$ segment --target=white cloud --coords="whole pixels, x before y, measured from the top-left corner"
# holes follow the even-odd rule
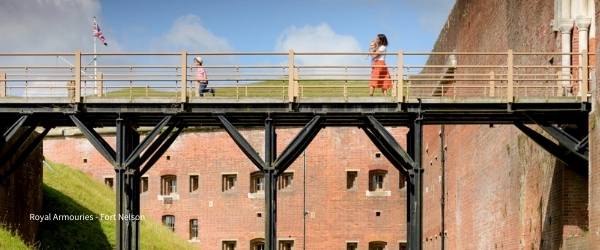
[[[322,23],[316,26],[311,26],[307,25],[300,28],[292,26],[284,30],[277,40],[275,51],[280,52],[288,52],[291,48],[296,52],[366,52],[361,49],[369,45],[361,46],[358,41],[354,36],[343,34],[338,34],[326,23]],[[365,64],[364,56],[352,55],[341,55],[339,56],[296,56],[296,62],[302,64],[320,65],[351,64]]]
[[[367,52],[362,50],[369,45],[361,46],[356,38],[350,35],[336,33],[327,23],[322,23],[316,26],[311,26],[307,25],[300,28],[292,26],[284,30],[277,40],[275,51],[280,52],[288,52],[291,48],[296,52]],[[369,61],[365,59],[365,55],[298,55],[294,57],[295,64],[300,65],[312,65],[316,66],[323,65],[348,65],[363,66],[366,68],[350,69],[349,72],[354,73],[360,72],[364,73],[368,71]],[[321,74],[331,74],[328,76],[324,78],[332,78],[334,74],[344,74],[345,70],[342,68],[331,69],[315,68],[309,69],[301,69],[301,72],[310,74],[314,73]]]
[[[179,51],[183,49],[190,51],[223,52],[229,52],[233,50],[227,39],[216,36],[213,32],[207,29],[203,26],[199,17],[191,14],[181,17],[174,21],[173,25],[167,33],[158,38],[153,39],[151,43],[151,49],[161,51],[170,50],[174,50]]]
[[[200,17],[190,14],[175,20],[169,30],[158,37],[154,38],[150,41],[150,50],[163,52],[166,51],[180,52],[185,49],[188,54],[188,66],[193,66],[192,58],[200,55],[203,59],[205,68],[210,79],[211,75],[213,80],[210,84],[226,84],[231,82],[217,80],[215,75],[235,75],[236,67],[224,68],[210,68],[221,65],[235,65],[237,60],[236,56],[208,55],[223,52],[233,52],[234,49],[226,38],[220,37],[215,34],[210,30],[203,26]],[[181,59],[174,57],[168,58],[159,58],[163,61],[156,61],[157,64],[179,64]]]
[[[100,3],[95,0],[27,0],[25,1],[0,1],[0,34],[4,35],[0,44],[0,53],[73,53],[77,50],[84,52],[93,52],[93,17],[96,16],[109,45],[107,49],[97,41],[98,52],[107,51],[119,51],[120,46],[115,41],[110,28],[102,25],[102,19],[99,14],[101,9]],[[23,74],[63,74],[62,76],[44,77],[44,81],[38,81],[40,77],[30,76],[24,78],[29,80],[26,84],[29,88],[28,93],[36,95],[46,91],[45,95],[56,95],[62,92],[66,93],[65,89],[41,90],[34,87],[51,85],[64,87],[72,72],[69,68],[57,69],[42,69],[31,67],[35,65],[48,66],[69,66],[69,63],[74,63],[74,57],[65,55],[60,58],[55,55],[47,55],[45,56],[36,56],[0,57],[0,71],[6,71],[7,75],[14,74],[7,77],[9,86],[14,87],[12,94],[22,94],[25,83],[14,79],[21,79]],[[2,65],[19,66],[29,65],[29,68],[11,69],[2,68]],[[91,60],[91,56],[82,57],[82,63],[86,64]]]
[[[0,46],[0,51],[5,52],[72,52],[79,50],[88,52],[93,51],[93,17],[98,15],[101,8],[99,3],[94,0],[39,0],[35,1],[28,0],[24,1],[0,1],[0,34],[4,35]],[[108,27],[103,26],[100,18],[99,23],[112,51],[118,48]]]
[[[234,50],[227,39],[217,36],[210,30],[203,26],[199,17],[191,14],[181,17],[174,21],[172,26],[165,34],[151,40],[150,45],[151,50],[156,51],[174,51],[179,52],[185,49],[188,53],[201,52],[206,52],[210,53],[219,52],[231,52]],[[230,57],[203,56],[205,62],[210,64],[229,63],[234,59]]]

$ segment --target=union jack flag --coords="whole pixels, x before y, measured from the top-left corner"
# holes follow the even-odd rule
[[[96,22],[94,22],[93,33],[95,37],[98,37],[101,42],[106,46],[107,46],[107,44],[101,30],[100,29],[99,24],[98,26]]]

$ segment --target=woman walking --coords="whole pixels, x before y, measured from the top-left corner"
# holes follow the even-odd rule
[[[377,45],[374,50],[370,51],[370,54],[373,58],[373,66],[371,76],[369,83],[370,90],[369,95],[373,96],[375,88],[381,88],[384,96],[387,96],[387,90],[392,88],[391,78],[387,67],[385,61],[385,54],[387,50],[388,42],[387,37],[383,34],[378,34],[376,40]]]

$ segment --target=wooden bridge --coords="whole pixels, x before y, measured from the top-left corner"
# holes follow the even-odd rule
[[[0,176],[6,179],[41,142],[51,128],[59,126],[77,126],[106,159],[114,166],[116,174],[117,213],[129,217],[139,216],[139,179],[162,155],[185,127],[218,126],[226,130],[239,147],[265,175],[265,249],[273,249],[276,242],[275,204],[276,180],[307,146],[324,126],[359,126],[394,166],[407,178],[408,239],[409,249],[422,249],[422,175],[421,158],[422,126],[430,124],[513,124],[565,164],[587,175],[587,115],[590,110],[590,66],[587,52],[567,54],[580,59],[581,65],[569,66],[553,65],[555,59],[566,54],[545,52],[535,53],[510,51],[490,52],[413,53],[400,51],[385,54],[393,86],[385,97],[380,93],[369,97],[368,83],[371,79],[371,65],[364,59],[366,53],[311,53],[290,51],[286,53],[113,53],[0,53],[0,101],[1,127],[5,128],[1,146],[5,153],[0,156],[0,166],[10,165]],[[117,249],[138,249],[139,222],[117,220]],[[205,58],[209,87],[216,89],[216,96],[198,97],[192,59],[197,56]],[[236,128],[265,126],[265,157],[259,156]],[[293,141],[277,156],[275,142],[275,127],[304,126]],[[410,128],[406,152],[386,130],[385,126],[406,126]],[[94,129],[115,126],[117,130],[117,146],[114,150]],[[554,138],[558,144],[533,130],[524,124],[536,124]],[[155,127],[142,141],[136,129],[141,126]],[[101,66],[92,66],[91,61],[102,58]],[[330,64],[332,58],[347,63],[339,65]],[[45,128],[39,136],[32,132],[38,127]],[[26,147],[22,155],[13,155],[20,147]],[[414,64],[419,58],[425,58],[428,63]],[[19,129],[25,130],[22,136],[14,136]],[[29,145],[24,145],[30,136],[35,137]],[[253,62],[244,65],[235,61]]]

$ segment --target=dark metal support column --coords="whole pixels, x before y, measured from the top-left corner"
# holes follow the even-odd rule
[[[116,212],[118,217],[116,223],[116,249],[139,249],[139,244],[140,192],[139,192],[141,176],[153,166],[185,128],[181,121],[176,121],[163,132],[161,132],[168,122],[172,120],[173,116],[166,116],[144,139],[141,144],[139,134],[132,125],[128,124],[127,120],[120,118],[116,120],[116,151],[92,128],[81,121],[74,115],[69,115],[73,122],[88,139],[95,148],[114,166],[116,177]],[[169,136],[176,126],[179,129]],[[145,167],[140,168],[145,161]],[[155,137],[160,133],[159,138]]]
[[[39,121],[37,121],[35,126],[31,126],[25,130],[23,134],[22,133],[11,146],[6,150],[4,154],[0,156],[0,166],[5,166],[9,161],[18,151],[23,145],[30,136],[34,133],[37,126],[38,124],[39,126]]]
[[[31,116],[29,115],[23,115],[3,134],[3,140],[0,144],[0,146],[4,146],[5,142],[6,144],[18,130],[18,129],[22,127],[23,123]]]
[[[422,135],[422,118],[417,118],[411,126],[407,137],[408,141],[408,153],[402,149],[393,136],[372,116],[367,116],[362,127],[366,134],[387,159],[407,178],[407,239],[409,249],[422,249],[422,196],[423,168],[421,167]]]
[[[408,171],[407,195],[408,203],[407,209],[408,225],[408,249],[415,250],[422,250],[422,210],[423,200],[422,196],[423,186],[423,174],[424,170],[421,166],[422,156],[422,137],[423,125],[421,119],[416,119],[410,128],[408,139],[409,153],[414,160],[414,168]]]
[[[588,164],[587,157],[583,158],[580,154],[578,155],[574,153],[570,150],[568,150],[542,135],[525,125],[521,123],[515,123],[515,126],[531,139],[544,149],[549,153],[565,164],[571,167],[580,174],[587,175],[588,169]]]
[[[76,126],[82,133],[99,152],[111,165],[116,166],[115,158],[116,160],[116,153],[114,149],[92,128],[85,124],[81,121],[74,115],[70,115],[71,119]]]
[[[140,159],[140,164],[146,161],[145,159],[148,159],[144,167],[139,171],[139,177],[143,176],[162,156],[172,144],[181,133],[185,127],[179,123],[168,128],[146,152]],[[175,127],[177,125],[178,130],[174,132],[169,138],[165,140],[165,139],[171,132]],[[154,149],[154,145],[158,145],[162,143],[158,149]]]
[[[402,148],[391,134],[372,116],[367,116],[367,120],[365,120],[365,126],[361,127],[374,144],[390,162],[397,169],[406,177],[408,177],[408,169],[413,169],[415,164],[411,156],[405,151]]]
[[[265,181],[265,215],[266,213],[265,222],[265,249],[276,249],[277,244],[276,231],[276,221],[277,215],[276,211],[277,197],[277,172],[274,166],[274,162],[276,157],[276,138],[275,127],[271,118],[268,118],[265,122],[265,165],[264,169]]]
[[[246,156],[262,171],[264,172],[265,161],[263,161],[253,148],[245,139],[235,128],[226,118],[222,116],[218,116],[218,117],[223,125],[223,127]]]
[[[17,168],[21,166],[35,149],[40,145],[44,138],[47,134],[49,132],[50,128],[45,128],[45,130],[32,141],[22,153],[18,155],[17,159],[11,164],[10,168],[1,175],[0,176],[0,180],[4,179],[10,176]]]
[[[116,122],[116,163],[115,167],[116,181],[116,212],[117,216],[116,221],[116,236],[117,240],[116,245],[116,249],[138,249],[138,244],[139,238],[133,236],[138,235],[139,221],[131,219],[138,215],[139,217],[139,177],[134,170],[125,164],[127,159],[139,144],[140,140],[140,136],[138,132],[123,119],[119,118]],[[136,214],[136,206],[138,214]]]
[[[553,125],[549,125],[539,124],[540,127],[558,141],[562,145],[571,152],[582,159],[588,161],[588,148],[584,146],[585,144],[584,142],[582,145],[581,141],[575,138],[563,130]]]
[[[552,125],[542,121],[538,118],[531,115],[527,115],[527,117],[538,125],[542,129],[555,139],[562,146],[575,156],[587,162],[589,161],[588,156],[588,150],[587,136],[581,140],[576,138],[564,130],[555,125]],[[588,134],[588,128],[587,122],[579,122],[577,131],[581,134]],[[524,126],[521,124],[517,127],[522,130]]]
[[[277,170],[277,177],[285,171],[297,158],[308,146],[320,131],[322,128],[321,123],[322,119],[321,116],[315,116],[300,132],[290,143],[282,152],[275,162],[274,166]]]
[[[316,136],[322,127],[321,124],[322,116],[315,116],[300,132],[283,151],[279,157],[276,157],[277,150],[276,144],[277,140],[275,131],[275,127],[271,118],[265,119],[265,157],[264,162],[253,148],[235,128],[224,116],[218,116],[224,128],[238,146],[251,161],[264,173],[265,179],[265,249],[276,249],[277,245],[276,227],[277,184],[278,176],[288,168],[306,148]]]

